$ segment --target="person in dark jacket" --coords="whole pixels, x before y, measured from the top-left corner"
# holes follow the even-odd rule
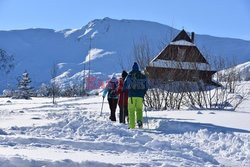
[[[115,74],[113,74],[111,78],[105,88],[103,92],[103,97],[104,99],[107,94],[107,96],[109,105],[111,113],[110,112],[110,117],[109,117],[111,121],[116,121],[116,114],[115,114],[117,106],[118,100],[118,94],[116,90],[118,86],[118,81],[115,76]]]
[[[124,82],[123,91],[128,90],[128,109],[129,123],[129,127],[130,129],[134,129],[135,127],[135,121],[136,121],[139,128],[142,128],[143,122],[143,111],[142,113],[143,107],[143,100],[145,95],[148,88],[148,82],[146,76],[140,71],[137,63],[136,62],[133,64],[132,71],[130,71],[127,77]]]
[[[123,71],[122,74],[122,78],[119,79],[117,91],[119,95],[118,106],[119,104],[120,112],[119,119],[120,123],[124,123],[125,125],[125,118],[128,117],[128,90],[123,91],[123,87],[124,81],[128,74],[126,71]]]

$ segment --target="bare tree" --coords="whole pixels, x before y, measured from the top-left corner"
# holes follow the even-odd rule
[[[153,49],[151,48],[149,40],[145,37],[143,37],[138,41],[136,42],[135,40],[133,43],[133,57],[136,62],[137,62],[140,67],[140,69],[144,70],[149,64],[153,56]]]
[[[128,55],[124,56],[126,55],[122,56],[117,56],[117,62],[122,70],[129,71],[131,67],[133,64],[131,57]]]
[[[14,68],[14,59],[13,55],[9,55],[5,50],[1,49],[0,50],[0,73],[2,73],[6,75],[6,87],[8,87],[8,83],[7,78],[8,73]]]
[[[48,97],[50,93],[50,87],[44,83],[43,83],[37,91],[38,96],[43,97]]]
[[[138,40],[139,41],[134,41],[132,50],[133,52],[133,58],[138,64],[141,70],[142,70],[145,72],[146,67],[150,65],[149,64],[153,56],[153,50],[147,37],[143,37]],[[151,84],[149,85],[153,86],[147,93],[145,96],[145,103],[148,107],[156,109],[161,109],[163,104],[164,98],[164,94],[162,94],[162,92],[158,87],[160,86],[158,81],[153,79],[148,78],[151,80],[149,80]],[[148,74],[146,73],[145,73],[146,75]]]
[[[239,71],[238,71],[233,67],[237,64],[234,64],[233,66],[231,62],[220,57],[216,57],[218,58],[213,58],[213,65],[216,69],[216,71],[220,71],[215,74],[214,79],[220,86],[218,86],[208,85],[199,81],[196,81],[197,86],[198,90],[194,91],[187,92],[188,96],[187,101],[189,101],[187,105],[191,104],[193,106],[204,109],[204,108],[223,109],[227,109],[234,110],[245,100],[248,95],[249,94],[242,90],[242,87],[245,85],[240,84],[240,80]],[[224,70],[227,66],[228,68],[230,64],[231,68]],[[235,60],[232,62],[236,62]]]
[[[0,49],[0,72],[2,71],[6,73],[9,73],[14,67],[14,59],[13,55],[6,54],[8,53],[4,50]]]

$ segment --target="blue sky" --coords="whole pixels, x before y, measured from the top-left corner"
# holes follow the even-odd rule
[[[116,19],[136,19],[153,21],[169,25],[179,29],[184,28],[189,31],[193,31],[200,34],[206,34],[225,37],[232,37],[250,40],[250,0],[0,0],[0,30],[6,30],[32,28],[52,28],[58,30],[69,28],[79,28],[83,26],[93,19],[108,17]]]

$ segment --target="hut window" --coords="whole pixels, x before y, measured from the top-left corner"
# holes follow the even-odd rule
[[[178,47],[177,57],[177,61],[184,61],[186,50],[187,49],[182,49]]]

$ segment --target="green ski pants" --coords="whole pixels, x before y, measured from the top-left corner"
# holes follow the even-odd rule
[[[129,97],[128,100],[128,111],[129,123],[129,127],[130,129],[134,129],[137,121],[142,121],[143,123],[143,98],[141,97]],[[136,120],[136,122],[134,121]]]

